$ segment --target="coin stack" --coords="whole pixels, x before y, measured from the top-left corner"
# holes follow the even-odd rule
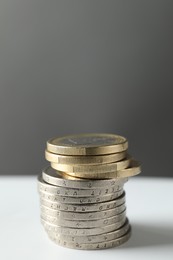
[[[50,162],[51,166],[47,167],[38,178],[38,186],[40,197],[41,217],[41,221],[50,239],[58,244],[66,247],[78,249],[98,249],[114,247],[121,245],[129,239],[131,232],[131,228],[127,217],[126,217],[125,194],[123,187],[127,181],[128,177],[139,174],[141,170],[139,163],[131,158],[127,153],[128,145],[126,138],[117,135],[107,134],[82,134],[50,139],[47,143],[47,148],[45,152],[46,159]]]

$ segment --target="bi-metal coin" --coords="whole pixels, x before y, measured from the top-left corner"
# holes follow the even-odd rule
[[[95,172],[89,173],[72,173],[72,172],[67,174],[73,176],[77,177],[77,174],[79,178],[80,177],[88,179],[89,178],[94,180],[95,179],[113,179],[111,178],[115,179],[128,178],[137,175],[141,172],[141,166],[139,162],[134,160],[131,160],[129,165],[128,168],[126,168],[112,172],[94,173]]]
[[[104,164],[116,162],[124,159],[127,155],[126,151],[121,152],[117,153],[104,155],[88,156],[73,156],[63,155],[52,153],[46,150],[45,151],[45,158],[50,162],[59,163],[57,164],[75,165],[91,165]]]
[[[68,173],[70,175],[75,176],[73,177],[85,178],[87,177],[88,179],[91,178],[97,174],[102,173],[104,176],[104,174],[118,171],[122,170],[126,168],[130,165],[131,159],[130,155],[129,157],[128,155],[124,160],[107,164],[89,165],[72,165],[60,164],[52,162],[51,163],[51,167],[57,170]]]
[[[47,143],[47,150],[50,152],[58,154],[67,155],[102,155],[116,153],[121,152],[127,150],[128,146],[128,142],[127,142],[126,138],[123,137],[118,135],[108,134],[95,133],[91,133],[91,134],[69,135],[71,136],[58,137],[50,139]]]

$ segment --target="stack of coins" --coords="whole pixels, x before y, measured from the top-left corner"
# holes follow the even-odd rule
[[[129,239],[131,232],[131,228],[128,220],[126,216],[125,195],[123,188],[129,177],[140,173],[140,164],[134,160],[127,154],[128,144],[127,140],[121,136],[109,134],[83,134],[50,139],[47,143],[47,148],[45,152],[45,157],[52,165],[43,170],[42,175],[38,177],[38,186],[40,197],[41,217],[41,221],[50,239],[60,245],[71,248],[82,249],[97,249],[114,247],[124,243]]]

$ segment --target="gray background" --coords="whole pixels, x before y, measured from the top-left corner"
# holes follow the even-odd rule
[[[0,160],[0,174],[38,174],[47,163],[44,158],[45,141],[51,137],[67,134],[85,132],[109,132],[123,135],[128,138],[131,154],[142,162],[143,166],[142,175],[157,176],[173,176],[172,169],[173,124],[172,119],[173,56],[173,1],[122,1],[70,0],[54,1],[32,0],[0,0]]]

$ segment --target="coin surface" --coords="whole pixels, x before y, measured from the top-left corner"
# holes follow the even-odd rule
[[[126,168],[130,165],[131,161],[131,159],[129,155],[126,159],[116,162],[107,164],[95,165],[72,165],[60,164],[52,162],[51,163],[51,167],[57,170],[68,173],[68,174],[76,177],[83,178],[92,178],[92,174],[102,173],[105,174],[107,173],[114,172],[125,169]]]
[[[54,202],[46,200],[47,199],[40,198],[40,204],[49,208],[57,210],[62,211],[78,212],[97,212],[112,209],[121,205],[125,203],[125,192],[123,192],[123,194],[119,197],[110,201],[96,203],[90,204],[81,204],[83,205],[77,204],[66,204],[58,202]]]
[[[88,189],[92,188],[96,189],[97,188],[101,189],[103,187],[112,187],[116,185],[121,185],[128,181],[128,178],[117,179],[93,180],[88,179],[76,178],[74,177],[58,171],[50,167],[46,167],[42,172],[42,176],[44,181],[50,184],[57,186],[67,187],[71,188]]]
[[[108,154],[120,152],[127,150],[128,146],[128,144],[127,139],[119,135],[95,133],[91,133],[91,134],[72,135],[50,139],[47,143],[47,150],[50,152],[65,155],[95,155]]]
[[[46,150],[45,151],[45,158],[50,162],[59,163],[57,164],[78,165],[82,165],[80,164],[88,165],[103,164],[115,162],[119,161],[125,158],[127,155],[126,151],[121,152],[117,153],[104,155],[88,156],[71,156],[63,155],[52,153]]]
[[[90,244],[84,243],[80,243],[68,242],[68,241],[57,238],[52,234],[48,234],[49,238],[57,244],[62,246],[74,249],[92,250],[97,249],[102,249],[115,247],[119,246],[124,243],[128,241],[131,235],[131,229],[130,227],[126,234],[116,239],[108,241],[95,243],[88,243]]]

